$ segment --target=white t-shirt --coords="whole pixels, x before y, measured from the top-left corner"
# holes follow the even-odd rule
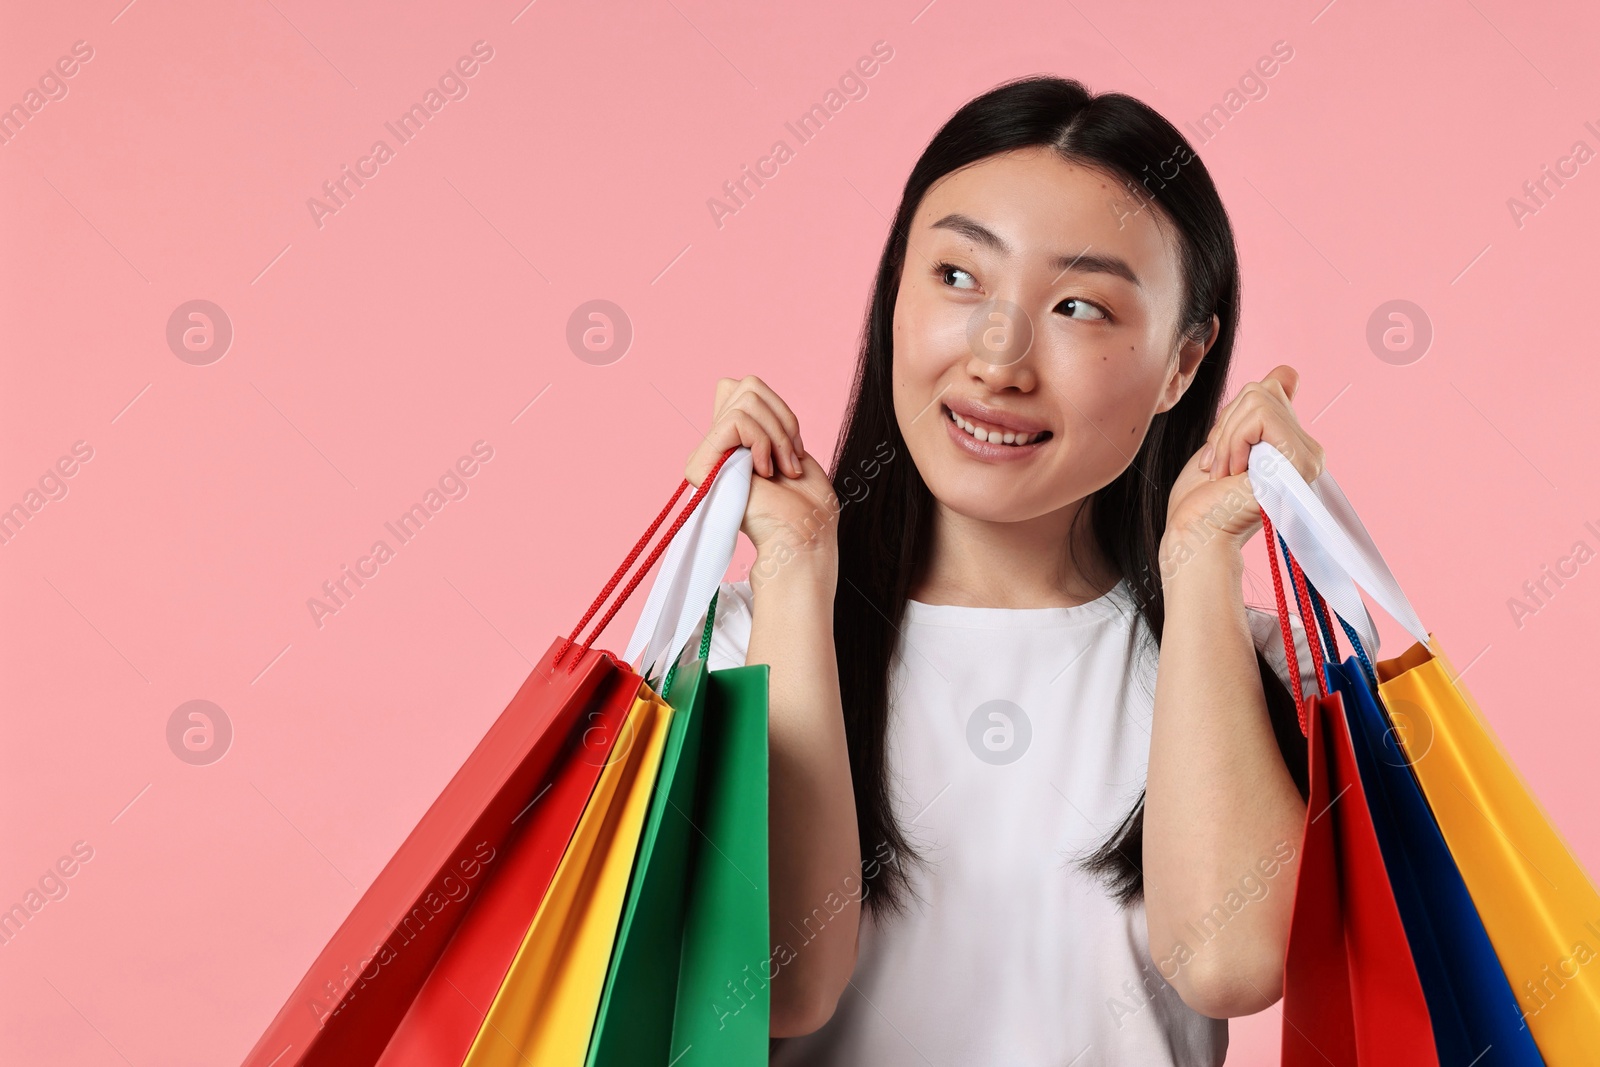
[[[1203,1016],[1186,1006],[1149,959],[1143,903],[1120,911],[1102,886],[1070,862],[1100,845],[1128,811],[1146,782],[1157,650],[1124,582],[1095,601],[1076,606],[1014,609],[908,603],[892,667],[888,747],[895,817],[927,865],[906,865],[914,894],[904,915],[876,923],[863,906],[859,962],[832,1018],[816,1033],[776,1042],[773,1065],[1127,1065],[1209,1067],[1224,1063],[1228,1022]],[[721,584],[708,663],[712,670],[743,665],[750,636],[752,599],[749,582]],[[1286,685],[1288,676],[1276,614],[1246,607],[1255,643]],[[1316,685],[1302,625],[1292,622],[1306,693]],[[1296,866],[1288,863],[1277,876],[1291,894]]]

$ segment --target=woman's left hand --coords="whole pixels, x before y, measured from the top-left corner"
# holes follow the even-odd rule
[[[1204,445],[1182,469],[1170,495],[1166,528],[1168,537],[1189,535],[1191,525],[1204,523],[1194,530],[1208,539],[1222,533],[1241,548],[1261,525],[1260,509],[1247,478],[1249,450],[1256,442],[1267,441],[1284,454],[1308,483],[1323,473],[1324,450],[1300,425],[1291,404],[1298,387],[1299,374],[1292,366],[1278,365],[1260,381],[1248,383],[1222,410]]]

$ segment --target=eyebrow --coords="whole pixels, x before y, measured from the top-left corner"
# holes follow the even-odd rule
[[[1129,264],[1122,258],[1114,255],[1093,253],[1086,250],[1073,256],[1059,255],[1050,260],[1050,266],[1060,272],[1105,273],[1120,277],[1142,289],[1142,283]],[[1004,255],[1012,255],[1012,249],[999,235],[973,218],[960,213],[952,213],[932,223],[930,227],[948,229],[979,244],[993,249]]]

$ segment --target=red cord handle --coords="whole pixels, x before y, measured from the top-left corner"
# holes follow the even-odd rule
[[[1323,697],[1328,695],[1324,667],[1326,657],[1322,646],[1320,631],[1308,591],[1309,585],[1296,557],[1291,553],[1289,557],[1293,576],[1293,584],[1297,595],[1299,612],[1307,634],[1308,642],[1312,655],[1315,675],[1319,692]]]
[[[737,447],[726,450],[713,466],[670,527],[617,598],[580,645],[585,653],[633,592],[683,525],[708,493],[721,468]],[[552,662],[552,666],[560,664],[577,641],[578,634],[595,615],[632,566],[685,490],[692,484],[685,478],[615,572],[566,640]],[[581,659],[581,655],[574,658],[567,669],[572,670]]]
[[[1278,537],[1266,512],[1262,508],[1261,513],[1274,588],[1278,617],[1285,647],[1286,659],[1300,727],[1303,737],[1309,733],[1303,688],[1278,559]],[[1306,579],[1297,559],[1289,552],[1299,611],[1305,626],[1319,694],[1324,697],[1328,695],[1324,673],[1324,653]],[[1318,607],[1326,614],[1326,606],[1319,592],[1316,597]]]

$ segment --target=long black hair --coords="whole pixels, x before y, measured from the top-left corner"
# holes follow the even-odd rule
[[[1204,443],[1222,402],[1239,318],[1240,276],[1231,224],[1209,174],[1178,130],[1145,103],[1121,93],[1092,94],[1076,80],[1036,75],[1004,83],[965,104],[936,133],[910,172],[882,254],[864,327],[851,398],[832,461],[832,482],[844,505],[838,517],[839,580],[834,609],[835,644],[863,860],[866,905],[876,914],[903,910],[908,887],[907,864],[919,860],[892,812],[887,750],[890,668],[908,594],[930,540],[934,499],[909,456],[894,413],[892,383],[894,309],[913,216],[927,191],[940,177],[997,153],[1038,146],[1141,187],[1140,199],[1158,205],[1157,219],[1175,225],[1181,247],[1183,290],[1177,335],[1205,342],[1214,313],[1220,329],[1183,397],[1168,411],[1155,415],[1131,464],[1081,508],[1103,553],[1119,570],[1158,648],[1165,620],[1158,556],[1169,495],[1181,468]],[[1121,907],[1142,899],[1143,791],[1129,813],[1098,849],[1078,860],[1081,868],[1102,879]],[[1307,748],[1289,691],[1258,652],[1257,661],[1277,743],[1302,797],[1307,793]]]

